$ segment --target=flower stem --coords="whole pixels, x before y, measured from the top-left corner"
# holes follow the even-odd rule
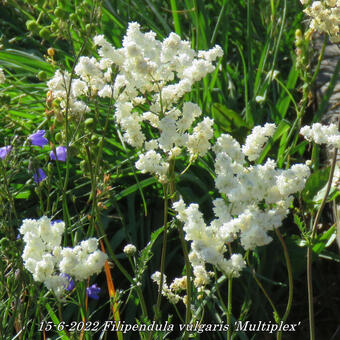
[[[159,320],[160,316],[160,307],[162,291],[164,278],[165,256],[166,257],[167,235],[167,229],[168,225],[167,221],[168,215],[168,184],[167,184],[163,186],[164,198],[164,225],[162,249],[161,258],[160,270],[161,274],[160,278],[160,282],[157,299],[156,309],[155,313],[156,313],[155,317],[156,321]]]
[[[181,242],[184,255],[186,271],[186,279],[187,283],[186,288],[187,295],[186,308],[186,324],[189,324],[191,319],[191,268],[189,259],[187,246],[185,242],[183,229],[181,225],[179,228],[179,234]]]
[[[228,306],[227,313],[227,322],[228,326],[227,337],[228,340],[231,340],[232,336],[231,320],[232,312],[232,280],[233,280],[230,276],[228,279],[228,301],[227,308]]]
[[[178,226],[179,235],[183,252],[185,262],[186,276],[186,291],[187,295],[186,308],[186,316],[185,320],[186,324],[189,324],[191,320],[191,299],[192,299],[191,295],[192,291],[191,280],[191,265],[189,259],[188,250],[184,235],[183,226],[182,224]],[[170,194],[171,202],[174,203],[174,201],[178,199],[175,194],[176,194],[175,179],[175,160],[170,161]],[[188,339],[189,333],[185,331],[184,335],[184,339]],[[186,169],[192,164],[190,163]]]
[[[281,243],[283,249],[287,267],[288,277],[289,287],[289,291],[288,300],[285,313],[281,319],[284,323],[287,319],[291,309],[293,298],[293,282],[292,267],[287,247],[281,234],[279,230],[275,228],[275,231]],[[281,340],[282,335],[282,331],[277,332],[277,340]]]
[[[253,277],[255,281],[266,298],[271,306],[273,310],[274,314],[278,316],[279,315],[275,306],[272,300],[267,292],[260,281],[259,280],[256,275],[257,275],[255,270],[253,267],[252,270]]]
[[[330,172],[328,182],[324,196],[318,211],[317,212],[312,228],[310,240],[310,243],[307,249],[307,276],[308,296],[309,318],[310,340],[315,340],[315,327],[314,314],[313,297],[312,274],[312,247],[313,241],[316,231],[316,227],[318,224],[323,210],[327,201],[327,198],[330,191],[334,174],[337,157],[338,148],[335,148],[333,154]],[[340,126],[340,119],[339,124]]]

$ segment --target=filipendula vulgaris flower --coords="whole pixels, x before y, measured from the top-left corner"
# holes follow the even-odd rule
[[[188,41],[182,41],[178,35],[172,33],[162,42],[157,40],[154,32],[142,33],[138,23],[130,23],[126,34],[123,40],[123,47],[115,52],[107,47],[107,43],[102,36],[95,38],[96,45],[102,46],[100,52],[118,65],[118,73],[110,92],[116,99],[116,108],[115,115],[117,121],[124,132],[124,139],[132,146],[142,150],[135,167],[143,173],[150,173],[156,175],[160,181],[166,181],[166,176],[168,171],[169,161],[179,155],[184,147],[189,152],[191,159],[200,156],[204,156],[210,147],[209,139],[213,136],[212,125],[213,121],[207,117],[193,127],[194,122],[202,113],[198,105],[190,102],[179,103],[180,99],[187,93],[191,91],[193,84],[215,70],[213,63],[216,59],[222,56],[222,50],[218,45],[208,51],[193,51]],[[156,137],[150,140],[143,130],[143,124],[151,125]]]
[[[300,134],[302,134],[306,140],[310,142],[314,142],[319,145],[323,144],[327,144],[329,146],[340,149],[340,133],[336,124],[324,125],[319,123],[315,123],[311,126],[305,126],[300,130]]]
[[[309,6],[306,7],[304,11],[307,15],[311,17],[310,26],[311,30],[329,34],[330,40],[333,43],[340,43],[340,0],[323,0],[321,1],[312,1]],[[310,2],[305,0],[299,0],[304,6]]]
[[[19,231],[23,236],[25,247],[22,256],[25,268],[32,273],[34,281],[43,282],[48,289],[53,290],[57,297],[61,297],[65,291],[72,288],[70,277],[74,277],[77,282],[88,278],[92,275],[101,271],[107,258],[106,254],[97,249],[97,239],[93,238],[83,241],[78,245],[73,248],[65,248],[61,247],[62,235],[64,233],[65,225],[63,221],[51,221],[48,217],[44,216],[38,220],[32,219],[25,219]]]
[[[54,76],[51,80],[46,83],[49,89],[49,93],[50,99],[54,100],[54,104],[56,112],[56,115],[59,120],[62,120],[68,106],[68,117],[77,117],[90,112],[90,108],[83,101],[78,98],[87,93],[88,89],[86,83],[79,79],[72,79],[72,84],[70,74],[66,71],[57,70]]]
[[[246,158],[250,161],[257,160],[269,137],[273,135],[276,128],[274,124],[267,124],[263,127],[257,126],[253,130],[242,147],[231,135],[224,134],[219,137],[213,149],[216,155],[215,162],[215,185],[222,197],[213,200],[215,218],[207,226],[197,204],[193,203],[188,206],[181,199],[174,203],[174,208],[177,213],[177,218],[184,223],[185,240],[191,241],[191,251],[189,255],[189,259],[193,267],[196,286],[203,286],[209,283],[209,274],[206,270],[206,263],[211,264],[230,277],[238,277],[245,264],[241,254],[231,254],[229,259],[224,258],[228,250],[225,245],[234,241],[239,241],[244,250],[252,250],[259,246],[263,246],[270,243],[272,239],[268,232],[281,226],[283,219],[287,216],[289,207],[293,199],[293,194],[303,189],[306,181],[310,174],[309,168],[304,164],[296,164],[287,170],[276,169],[276,161],[269,159],[262,165],[248,165]]]
[[[213,120],[207,117],[195,125],[193,124],[202,114],[200,107],[194,103],[188,102],[181,103],[180,99],[187,93],[191,91],[193,84],[215,70],[214,62],[223,55],[222,49],[217,45],[208,51],[193,51],[188,41],[182,41],[177,34],[172,33],[163,41],[157,40],[154,32],[142,33],[139,23],[131,22],[122,41],[122,48],[116,49],[106,41],[103,35],[96,36],[93,41],[98,48],[99,59],[84,56],[80,58],[75,68],[75,76],[70,86],[71,76],[66,72],[57,71],[53,79],[47,83],[53,98],[61,101],[60,106],[64,111],[66,104],[66,99],[69,87],[70,107],[70,112],[76,113],[74,106],[78,101],[78,106],[82,106],[80,98],[98,96],[102,98],[113,98],[115,102],[115,118],[123,132],[124,141],[141,151],[136,167],[144,173],[156,175],[162,182],[167,180],[169,161],[179,155],[183,148],[187,150],[192,160],[198,156],[204,156],[210,147],[209,139],[213,136]],[[153,139],[146,135],[146,130],[152,130]],[[78,111],[86,112],[85,107]]]
[[[340,149],[340,133],[336,124],[324,125],[319,123],[315,123],[311,126],[305,126],[300,130],[300,134],[302,134],[306,140],[310,142],[314,142],[317,144],[321,145],[323,144],[328,146],[328,147]],[[339,190],[340,188],[339,180],[340,176],[339,168],[336,164],[335,170],[333,176],[331,187]],[[320,190],[315,198],[316,200],[320,199],[321,200],[325,192],[326,186],[324,189]]]

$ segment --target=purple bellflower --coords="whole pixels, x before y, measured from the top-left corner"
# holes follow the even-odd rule
[[[42,148],[44,145],[48,144],[48,142],[47,138],[44,137],[45,133],[45,130],[38,130],[37,132],[29,136],[29,138],[31,141],[32,145],[38,146]]]
[[[54,225],[52,224],[63,222],[62,220],[58,219],[51,221],[51,225]],[[66,273],[65,275],[67,275]]]
[[[3,161],[4,160],[12,149],[12,146],[8,145],[8,146],[1,147],[0,150],[0,157]]]
[[[65,162],[67,157],[67,148],[63,146],[58,146],[55,151],[56,151],[56,155],[53,150],[50,153],[50,157],[52,160],[56,160],[60,161]]]
[[[98,300],[99,298],[99,296],[101,289],[97,284],[93,284],[93,285],[87,288],[86,289],[88,297],[92,299]]]
[[[68,282],[67,286],[65,286],[66,291],[71,291],[75,288],[75,284],[73,280],[68,274],[64,273],[63,273],[61,274],[60,275],[60,276],[65,278],[69,281]]]
[[[33,175],[34,181],[37,185],[38,184],[41,182],[47,177],[43,169],[39,168],[38,169],[36,172],[35,171]]]

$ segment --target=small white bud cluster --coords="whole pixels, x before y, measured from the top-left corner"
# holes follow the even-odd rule
[[[44,216],[38,220],[32,219],[25,219],[19,231],[23,235],[23,239],[26,244],[22,256],[25,268],[32,273],[34,280],[38,282],[44,282],[47,288],[53,290],[58,297],[62,295],[69,282],[68,277],[59,274],[67,274],[74,277],[78,281],[86,279],[92,275],[101,271],[107,258],[106,254],[97,249],[97,239],[93,238],[83,241],[78,245],[73,248],[64,248],[60,246],[65,227],[64,222],[52,222],[48,217]]]
[[[183,282],[182,284],[178,284],[177,280],[176,283],[172,283],[169,288],[166,282],[166,276],[164,273],[163,277],[162,294],[162,295],[168,299],[171,303],[176,304],[181,300],[183,301],[183,297],[176,293],[180,290],[182,290]],[[161,279],[161,273],[158,271],[153,274],[152,274],[151,278],[158,286],[159,288]]]
[[[224,198],[218,198],[214,200],[214,212],[216,217],[208,226],[205,222],[197,204],[186,206],[182,199],[174,203],[174,208],[177,212],[177,218],[184,223],[185,239],[192,242],[189,259],[193,267],[196,286],[203,286],[209,283],[209,275],[205,268],[205,263],[212,264],[227,275],[233,277],[238,277],[245,264],[241,254],[232,254],[228,261],[224,255],[227,251],[226,244],[239,239],[242,247],[247,251],[268,244],[272,239],[268,232],[281,226],[283,219],[287,216],[289,207],[293,199],[293,194],[303,189],[306,181],[310,174],[308,166],[304,164],[296,164],[287,170],[276,169],[275,161],[268,159],[264,165],[246,166],[245,157],[251,160],[256,160],[266,141],[275,131],[275,124],[267,124],[263,127],[255,127],[243,147],[231,136],[226,134],[219,137],[213,149],[216,155],[215,166],[216,177],[215,185]]]
[[[129,244],[125,246],[123,250],[124,253],[129,256],[133,256],[136,252],[137,251],[136,247],[133,244]]]
[[[310,28],[314,31],[324,32],[330,35],[330,42],[336,43],[340,43],[340,0],[324,0],[322,1],[313,1],[304,11],[307,15],[311,17]],[[308,1],[304,0],[299,1],[304,5],[308,3]]]

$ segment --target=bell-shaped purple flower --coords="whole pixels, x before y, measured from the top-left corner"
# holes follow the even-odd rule
[[[63,222],[62,220],[58,219],[51,221],[51,225],[54,225],[52,224]],[[66,273],[65,275],[67,275]]]
[[[67,148],[63,146],[58,146],[55,151],[56,151],[56,155],[53,150],[50,153],[50,157],[52,160],[56,160],[60,161],[65,162],[67,157]]]
[[[101,289],[97,284],[93,284],[93,285],[87,288],[86,289],[88,297],[93,299],[98,300],[99,298],[99,296]]]
[[[47,177],[43,169],[39,168],[38,169],[33,175],[34,181],[34,182],[38,184],[41,182]]]
[[[60,276],[65,278],[69,281],[68,282],[67,286],[65,286],[66,291],[71,291],[75,288],[75,284],[73,280],[68,274],[64,273],[63,273],[61,274],[60,275]]]
[[[8,146],[1,147],[0,150],[0,157],[1,159],[5,159],[9,153],[12,149],[12,146],[8,145]]]
[[[45,130],[38,130],[37,132],[29,136],[30,141],[31,139],[32,145],[38,146],[42,148],[44,145],[48,144],[48,142],[47,138],[44,137],[45,133]]]

